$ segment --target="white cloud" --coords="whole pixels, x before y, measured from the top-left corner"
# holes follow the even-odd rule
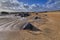
[[[23,2],[19,2],[16,0],[11,1],[13,0],[7,0],[3,2],[2,0],[1,4],[1,8],[10,10],[19,11],[24,11],[25,12],[30,11],[28,12],[33,11],[37,11],[41,10],[40,7],[42,7],[38,4],[31,4],[33,5],[24,4]]]
[[[25,9],[22,2],[18,2],[17,0],[6,0],[5,2],[4,0],[1,0],[0,4],[1,3],[1,5],[0,8],[2,8],[2,9],[14,10],[14,11],[17,11],[20,10],[21,11],[22,9]],[[20,10],[21,9],[21,10]],[[23,10],[24,11],[24,10]]]
[[[53,10],[60,10],[60,0],[50,0],[45,4],[46,10],[50,11]]]
[[[51,5],[56,6],[60,7],[60,1],[58,1],[56,2]]]
[[[21,12],[22,11],[22,12],[31,12],[31,11],[46,11],[46,10],[55,10],[55,9],[59,9],[60,8],[60,0],[54,0],[55,2],[54,3],[51,3],[52,2],[52,0],[48,0],[48,2],[46,2],[46,4],[43,5],[40,5],[40,4],[32,4],[32,5],[29,5],[29,4],[24,4],[23,2],[20,2],[16,0],[0,0],[0,7],[1,9],[5,9],[6,10],[20,11]],[[51,4],[50,3],[51,3]]]
[[[45,3],[48,4],[53,0],[49,0]]]

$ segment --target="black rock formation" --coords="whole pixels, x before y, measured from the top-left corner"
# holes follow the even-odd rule
[[[36,31],[42,31],[31,24],[29,22],[23,29],[23,30],[27,30]]]
[[[27,11],[27,13],[22,12],[24,13],[20,13],[19,16],[24,17],[30,16],[30,15]]]
[[[41,18],[36,16],[35,19],[41,19]]]

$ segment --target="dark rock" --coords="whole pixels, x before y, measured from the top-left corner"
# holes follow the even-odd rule
[[[38,13],[35,14],[38,15]]]
[[[2,15],[8,15],[10,13],[6,12],[1,12]]]
[[[29,23],[25,26],[26,27],[22,29],[25,30],[37,31],[41,31],[41,30],[33,26],[33,25]]]
[[[39,17],[35,17],[35,19],[42,19]]]
[[[47,14],[44,15],[47,16]]]
[[[31,15],[27,12],[28,13],[20,13],[19,16],[24,17],[30,16]]]

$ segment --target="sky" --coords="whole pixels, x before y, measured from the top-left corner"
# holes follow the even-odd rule
[[[17,1],[27,3],[31,5],[32,4],[44,4],[49,0],[19,0]]]
[[[6,11],[10,10],[9,11],[22,12],[35,12],[48,11],[60,10],[60,0],[0,0],[0,10]]]

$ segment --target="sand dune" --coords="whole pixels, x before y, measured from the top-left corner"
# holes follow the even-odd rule
[[[42,14],[39,13],[38,15],[31,13],[31,16],[25,18],[27,18],[27,21],[26,21],[23,19],[22,21],[20,18],[17,19],[15,18],[15,19],[9,19],[7,20],[7,19],[0,19],[0,25],[2,25],[0,26],[0,40],[60,40],[60,14],[59,13],[42,13]],[[27,22],[31,23],[33,26],[41,30],[41,31],[38,31],[38,34],[37,31],[31,31],[31,30],[20,30],[20,27],[23,27],[23,25]],[[40,17],[38,19],[35,19],[36,16]],[[3,31],[3,30],[5,30]],[[11,30],[9,31],[9,30]],[[24,21],[23,20],[24,20]],[[1,28],[2,28],[2,29]]]

